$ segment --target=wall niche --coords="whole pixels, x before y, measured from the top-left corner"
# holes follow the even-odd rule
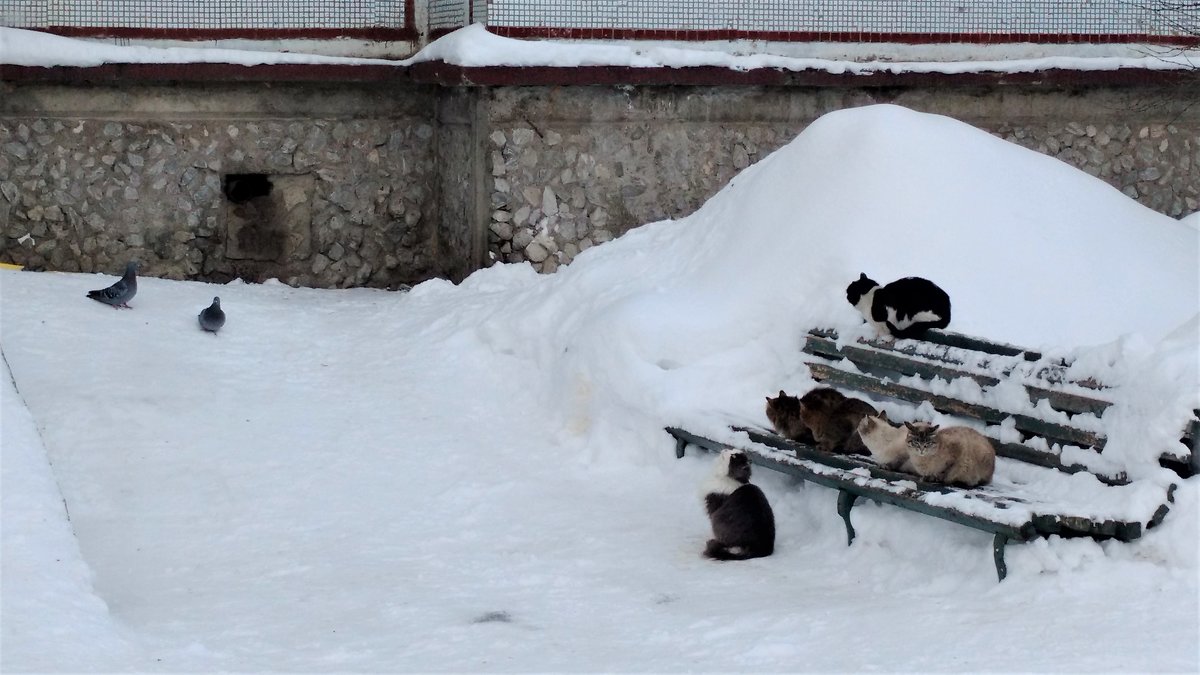
[[[312,197],[314,190],[314,177],[310,174],[276,174],[245,172],[222,175],[222,190],[223,196],[221,214],[226,230],[226,257],[233,260],[264,262],[282,264],[306,260],[311,256]]]

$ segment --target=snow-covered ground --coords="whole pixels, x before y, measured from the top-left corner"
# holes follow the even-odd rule
[[[983,671],[1197,671],[1199,479],[1183,480],[1166,521],[1134,544],[1053,539],[1009,548],[1009,579],[996,583],[988,535],[890,507],[864,503],[852,513],[859,538],[847,548],[834,492],[760,470],[755,477],[773,503],[780,532],[775,556],[741,563],[715,563],[699,557],[709,527],[695,491],[712,456],[675,457],[664,424],[702,423],[713,409],[759,419],[765,394],[812,387],[798,347],[805,328],[821,325],[850,330],[860,322],[843,289],[862,270],[883,281],[911,273],[935,279],[954,299],[954,329],[1075,355],[1082,370],[1102,374],[1138,396],[1118,395],[1108,449],[1129,463],[1143,460],[1200,404],[1200,237],[1195,226],[1147,210],[1097,179],[947,118],[880,105],[832,113],[741,175],[688,219],[647,224],[543,277],[523,265],[491,267],[458,284],[432,280],[407,292],[294,289],[278,283],[214,285],[143,278],[132,310],[117,311],[83,297],[115,276],[0,271],[0,341],[7,370],[2,379],[1,665],[5,671]],[[217,337],[198,330],[195,314],[219,294],[229,322]]]
[[[182,42],[146,42],[142,44],[113,44],[107,41],[66,38],[35,31],[0,27],[0,64],[31,66],[96,66],[108,63],[175,63],[408,65],[434,60],[468,67],[491,66],[619,66],[640,68],[712,66],[740,70],[771,68],[793,71],[816,70],[837,74],[920,73],[1034,72],[1048,69],[1103,70],[1134,68],[1157,70],[1195,69],[1200,66],[1200,51],[1162,46],[1118,44],[1093,45],[1085,44],[1055,45],[1024,43],[985,45],[963,44],[918,45],[890,44],[804,43],[749,41],[680,42],[622,40],[520,40],[494,35],[479,23],[455,31],[431,43],[411,58],[400,60],[327,55],[349,49],[373,50],[354,42],[330,41],[263,42],[255,49],[228,48],[244,44],[243,40],[192,46]]]

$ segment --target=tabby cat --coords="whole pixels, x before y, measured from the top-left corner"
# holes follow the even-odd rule
[[[800,398],[800,415],[805,425],[811,433],[818,449],[827,452],[839,452],[849,454],[867,454],[868,450],[857,433],[856,428],[859,422],[864,416],[875,415],[876,411],[871,405],[861,400],[847,397],[835,390],[827,387],[812,390]]]

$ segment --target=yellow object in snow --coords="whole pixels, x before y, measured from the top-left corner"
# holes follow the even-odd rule
[[[22,265],[13,264],[9,263],[0,263],[0,269],[20,270],[24,269]]]

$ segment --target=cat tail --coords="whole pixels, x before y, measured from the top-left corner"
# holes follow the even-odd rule
[[[716,560],[726,561],[743,560],[759,557],[764,557],[765,554],[753,551],[749,547],[741,546],[728,546],[719,542],[714,539],[710,539],[707,543],[704,552],[704,556]]]

